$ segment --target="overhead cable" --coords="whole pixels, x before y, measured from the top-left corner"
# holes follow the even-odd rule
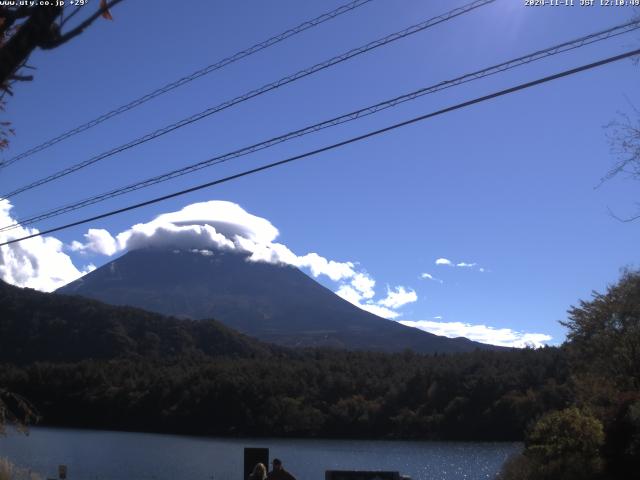
[[[41,143],[7,160],[0,163],[0,169],[46,149],[62,141],[94,127],[112,118],[137,107],[155,98],[238,61],[281,42],[291,37],[371,2],[372,0],[354,0],[320,16],[304,22],[292,28],[223,59],[167,84],[130,102],[101,115],[89,121]]]
[[[308,76],[377,48],[422,31],[496,1],[497,0],[476,0],[470,3],[415,25],[339,55],[276,81],[195,114],[147,134],[129,142],[102,153],[2,195],[0,197],[6,199],[63,177],[94,164],[104,159],[135,147],[203,119],[231,107]]]
[[[31,224],[73,211],[125,194],[160,183],[240,157],[256,152],[299,137],[361,118],[418,98],[426,95],[512,69],[551,56],[579,48],[589,44],[605,40],[640,28],[640,20],[636,20],[550,47],[489,67],[407,93],[364,108],[359,109],[300,129],[193,164],[155,176],[75,202],[60,206],[42,213],[30,216],[15,223],[1,227],[0,232]]]
[[[526,89],[585,71],[599,67],[634,56],[640,55],[640,48],[624,53],[528,82],[461,103],[433,112],[419,116],[333,144],[311,151],[215,180],[138,203],[56,227],[51,228],[25,236],[0,243],[0,247],[63,230],[119,214],[207,188],[290,163],[351,144],[438,116]]]

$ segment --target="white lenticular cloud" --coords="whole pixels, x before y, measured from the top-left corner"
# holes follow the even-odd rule
[[[158,247],[175,246],[179,248],[205,248],[209,246],[214,248],[229,249],[235,249],[234,241],[237,236],[257,244],[269,244],[278,236],[279,232],[268,220],[250,214],[233,202],[215,201],[191,204],[176,212],[167,213],[160,215],[150,222],[137,224],[130,229],[117,235],[119,250],[128,250],[146,247]]]
[[[220,234],[229,239],[240,236],[258,243],[269,243],[274,241],[280,232],[266,219],[250,214],[237,204],[225,201],[210,201],[192,204],[185,207],[179,211],[162,214],[151,222],[162,225],[171,224],[178,226],[185,225],[210,225]]]
[[[163,214],[146,223],[140,223],[114,236],[105,230],[90,229],[85,235],[85,243],[75,241],[70,246],[72,251],[110,256],[123,251],[151,247],[172,248],[203,252],[214,250],[231,250],[248,254],[248,261],[288,265],[307,270],[314,277],[324,276],[338,284],[336,293],[344,299],[365,310],[388,319],[399,317],[397,310],[408,303],[418,301],[415,291],[400,286],[388,290],[386,298],[375,300],[375,281],[369,274],[356,267],[356,263],[348,261],[342,262],[328,259],[314,252],[299,256],[285,245],[275,241],[279,235],[279,230],[266,219],[248,213],[237,204],[224,201],[211,201],[189,205],[178,211]]]
[[[446,322],[430,320],[424,320],[420,321],[399,321],[401,324],[423,330],[437,335],[446,336],[451,338],[464,337],[468,338],[472,340],[499,346],[512,347],[518,348],[531,347],[539,348],[543,346],[553,339],[550,335],[541,333],[531,333],[515,331],[509,328],[497,328],[480,324],[477,325],[459,322]]]
[[[81,270],[77,269],[68,255],[63,252],[63,243],[55,237],[43,236],[0,247],[0,278],[6,282],[21,287],[27,287],[43,291],[50,292],[80,277],[96,267],[90,265]],[[37,233],[38,229],[18,227],[0,233],[0,242],[3,242]],[[0,200],[0,224],[4,226],[16,223],[10,213],[12,206],[8,200]]]
[[[172,247],[186,249],[206,249],[210,247],[221,249],[235,249],[233,242],[217,232],[215,228],[210,225],[186,225],[180,226],[173,224],[137,224],[128,231],[118,234],[117,238],[120,250],[133,250],[148,247],[158,247],[165,248]]]

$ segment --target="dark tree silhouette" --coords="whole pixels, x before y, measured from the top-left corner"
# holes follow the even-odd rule
[[[28,65],[28,59],[32,52],[38,48],[45,50],[55,49],[80,35],[99,18],[111,19],[110,8],[124,0],[100,1],[99,9],[93,9],[89,17],[83,14],[90,8],[85,4],[81,6],[70,6],[56,5],[56,0],[51,0],[51,6],[0,6],[0,112],[5,108],[7,95],[12,95],[15,82],[30,81],[34,78],[28,71],[34,69]],[[9,138],[13,133],[8,122],[3,120],[0,124],[0,151],[8,146]]]
[[[38,416],[33,406],[24,398],[16,394],[0,388],[0,436],[5,433],[7,425],[12,425],[19,430],[26,432],[27,427],[38,420]]]

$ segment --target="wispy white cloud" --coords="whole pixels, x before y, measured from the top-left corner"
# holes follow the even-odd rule
[[[472,263],[460,262],[456,264],[456,267],[465,268],[472,268],[476,266],[478,264],[476,263]]]
[[[358,304],[357,306],[364,310],[369,312],[380,317],[392,320],[398,317],[400,314],[397,312],[388,308],[375,303],[366,303],[362,304]]]
[[[412,303],[417,301],[417,295],[415,291],[406,289],[402,286],[398,286],[393,289],[387,288],[387,296],[378,302],[379,305],[392,309],[398,309],[407,304]]]
[[[435,277],[429,273],[424,272],[419,276],[423,279],[439,282],[438,283],[442,284],[444,283],[443,280],[440,279]]]
[[[362,298],[367,300],[372,299],[375,295],[375,291],[374,289],[376,281],[364,273],[356,273],[351,280],[351,286],[358,291]]]
[[[523,348],[528,346],[537,347],[543,346],[552,340],[552,336],[542,333],[536,333],[522,332],[507,328],[497,328],[480,324],[471,324],[459,322],[446,322],[438,321],[434,320],[409,321],[407,320],[398,322],[404,325],[420,329],[438,335],[446,336],[451,338],[464,337],[481,342],[501,346]],[[439,321],[442,317],[436,317]]]
[[[445,266],[455,268],[465,268],[472,269],[474,268],[478,271],[482,273],[486,272],[486,269],[478,266],[477,262],[467,262],[463,261],[455,262],[447,258],[442,257],[435,259],[435,265],[440,266]],[[426,276],[422,278],[427,278]]]
[[[349,284],[344,284],[340,286],[336,292],[337,295],[364,310],[384,318],[391,319],[395,319],[401,315],[397,310],[409,303],[416,302],[418,298],[416,292],[399,285],[393,289],[387,288],[387,296],[381,299],[375,300],[374,298],[373,283],[370,288],[359,288],[358,282],[354,280]],[[368,276],[366,281],[373,281]]]

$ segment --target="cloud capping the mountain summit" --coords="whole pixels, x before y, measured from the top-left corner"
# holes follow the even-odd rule
[[[224,201],[208,201],[189,205],[178,211],[163,214],[146,223],[139,223],[114,236],[105,230],[90,229],[84,236],[85,243],[74,241],[70,246],[73,251],[111,256],[120,252],[148,247],[154,247],[205,250],[209,248],[244,252],[250,254],[249,261],[288,265],[308,270],[313,277],[324,276],[338,284],[336,293],[344,299],[363,309],[389,319],[398,318],[398,310],[406,304],[417,301],[417,293],[400,285],[388,290],[386,297],[375,300],[375,281],[367,272],[356,266],[355,262],[330,260],[314,252],[299,256],[285,245],[275,241],[279,235],[279,230],[266,219],[251,214],[235,203]]]

